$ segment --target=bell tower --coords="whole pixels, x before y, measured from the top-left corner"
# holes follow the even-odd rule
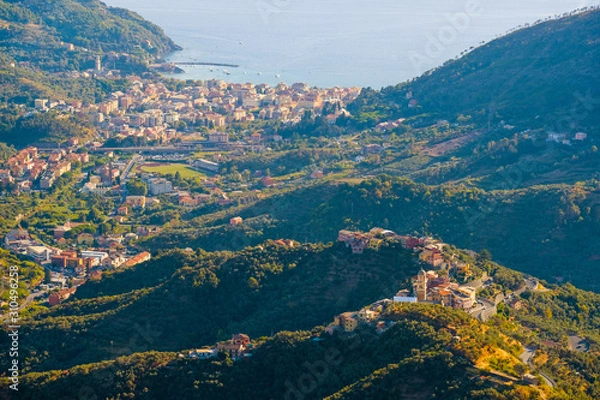
[[[421,269],[413,283],[413,289],[418,301],[421,302],[427,300],[427,276],[425,270]]]

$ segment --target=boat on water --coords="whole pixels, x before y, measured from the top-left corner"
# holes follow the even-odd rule
[[[229,71],[224,69],[223,72],[223,73],[227,75],[231,75],[231,71],[230,73]]]

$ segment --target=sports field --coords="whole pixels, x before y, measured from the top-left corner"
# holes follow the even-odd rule
[[[179,172],[182,178],[186,179],[189,178],[204,177],[205,175],[197,171],[192,169],[186,165],[182,164],[170,163],[160,163],[153,162],[149,163],[146,163],[140,166],[139,170],[143,172],[161,174],[159,175],[175,174]]]

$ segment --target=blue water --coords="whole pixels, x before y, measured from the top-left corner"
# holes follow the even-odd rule
[[[304,82],[317,86],[371,86],[377,88],[401,82],[414,77],[458,55],[464,50],[490,40],[519,25],[586,6],[599,4],[600,0],[380,0],[227,0],[214,1],[199,0],[104,0],[109,5],[131,9],[161,27],[183,50],[169,56],[168,61],[195,61],[239,64],[240,68],[185,66],[186,73],[177,75],[181,78],[202,79],[218,78],[233,82],[276,83]],[[228,70],[232,75],[226,75],[222,69]]]

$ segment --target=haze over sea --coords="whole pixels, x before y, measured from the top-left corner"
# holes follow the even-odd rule
[[[174,75],[182,79],[223,79],[231,82],[276,83],[305,82],[315,86],[370,86],[376,88],[396,84],[417,76],[470,48],[491,40],[517,26],[582,7],[600,4],[597,0],[412,0],[218,0],[104,0],[108,5],[130,9],[160,26],[183,50],[169,56],[167,61],[206,62],[237,64],[239,68],[198,66],[184,66],[186,73]]]

